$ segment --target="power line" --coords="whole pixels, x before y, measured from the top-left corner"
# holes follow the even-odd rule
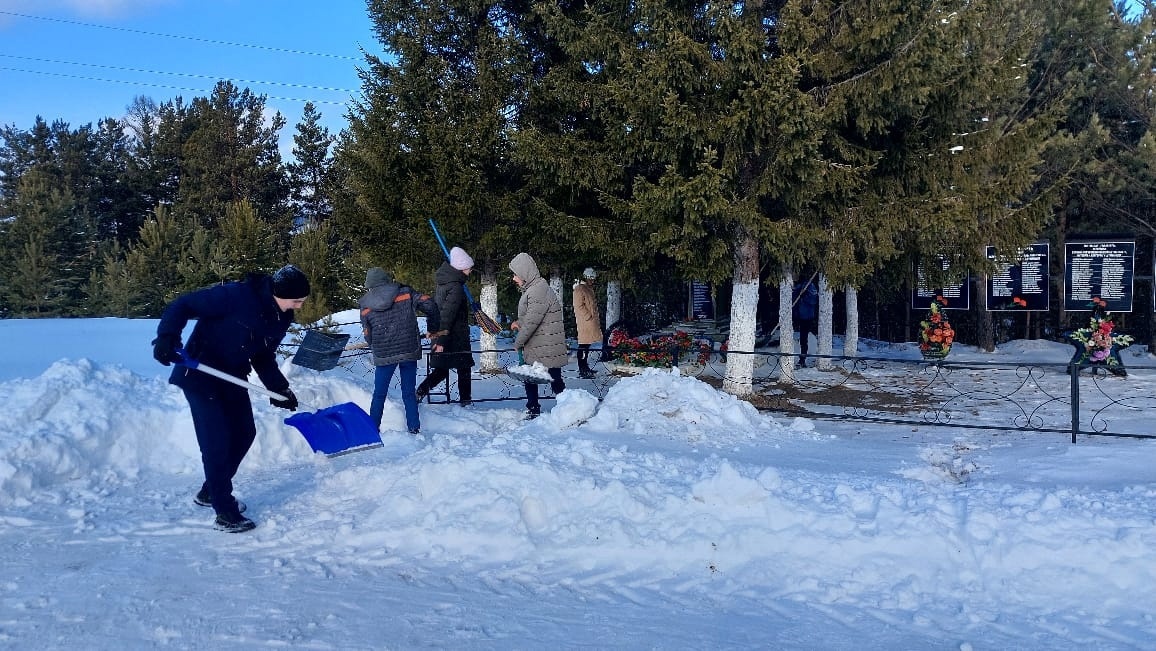
[[[92,81],[151,87],[204,93],[210,91],[203,88],[195,88],[145,82],[99,78],[63,73],[22,69],[4,66],[0,66],[0,70],[24,73],[45,75]],[[315,104],[325,104],[347,106],[346,102],[298,98],[280,96],[264,95],[268,99],[299,102],[311,102]]]
[[[255,84],[279,86],[317,90],[353,93],[358,91],[350,89],[271,81],[248,80],[190,73],[186,73],[152,70],[109,65],[48,59],[0,53],[0,57],[27,61],[99,68],[121,71],[204,79],[225,80],[245,84]]]
[[[0,15],[5,15],[35,20],[117,31],[167,38],[179,39],[218,45],[249,48],[277,52],[347,60],[360,61],[359,57],[316,52],[219,40],[155,32],[75,21],[41,16],[32,15],[0,10]]]

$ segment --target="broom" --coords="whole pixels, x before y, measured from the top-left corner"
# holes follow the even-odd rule
[[[474,300],[467,284],[463,282],[463,288],[465,295],[471,306],[475,321],[482,330],[492,335],[496,335],[502,331],[501,326],[481,309],[479,302]],[[431,217],[429,223],[448,262],[451,256],[439,232],[433,219]]]

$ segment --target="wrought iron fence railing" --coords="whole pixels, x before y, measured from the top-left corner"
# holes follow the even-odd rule
[[[1156,366],[1128,365],[1126,373],[1108,371],[1100,365],[1063,363],[985,362],[808,355],[809,367],[796,368],[797,353],[722,351],[716,350],[659,351],[652,357],[669,363],[677,358],[680,372],[721,388],[726,378],[729,356],[750,355],[754,392],[747,399],[761,410],[811,418],[976,429],[1070,434],[1073,443],[1081,436],[1156,438]],[[474,367],[474,377],[490,379],[485,392],[475,391],[474,402],[524,399],[523,384],[504,373],[505,368],[518,364],[513,348],[474,351],[486,364]],[[562,373],[568,387],[583,388],[602,399],[617,381],[650,367],[623,363],[623,359],[604,359],[596,349],[589,358],[595,377],[581,378],[573,361]],[[356,375],[372,378],[372,364],[364,350],[345,353],[339,366]],[[429,395],[430,402],[449,402],[455,393],[453,373],[448,381]],[[543,399],[551,398],[545,385]]]

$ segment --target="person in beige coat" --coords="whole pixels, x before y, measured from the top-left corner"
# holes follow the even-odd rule
[[[514,346],[522,355],[525,364],[539,362],[548,369],[551,380],[550,385],[556,396],[566,388],[560,371],[568,362],[568,350],[565,342],[564,325],[561,305],[556,294],[539,272],[537,265],[529,254],[521,252],[508,265],[513,274],[513,280],[522,294],[517,307],[517,320],[511,324],[511,329],[517,332]],[[527,418],[536,418],[541,412],[537,384],[525,383]]]
[[[593,268],[585,268],[581,280],[577,280],[573,288],[573,306],[577,329],[577,339],[578,343],[577,358],[580,377],[586,379],[592,378],[596,375],[589,365],[589,358],[591,345],[596,342],[601,342],[603,336],[600,324],[599,310],[593,286],[596,273]]]

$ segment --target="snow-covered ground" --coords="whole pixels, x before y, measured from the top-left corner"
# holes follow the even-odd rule
[[[1,649],[725,649],[1156,649],[1156,440],[1090,438],[1073,445],[1061,434],[870,425],[789,418],[761,412],[692,378],[655,370],[615,382],[601,402],[576,382],[535,421],[523,421],[520,401],[422,406],[422,436],[408,436],[396,391],[387,404],[381,448],[330,459],[318,455],[265,399],[254,398],[259,436],[235,483],[258,529],[231,535],[212,529],[210,512],[191,503],[201,479],[199,457],[185,400],[150,354],[155,321],[114,319],[0,320],[0,644]],[[370,376],[338,370],[320,373],[289,368],[295,393],[307,404],[369,403]],[[1011,342],[996,353],[1000,361],[1066,361],[1071,348],[1046,342]],[[478,375],[474,397],[508,391],[508,384]],[[879,346],[864,354],[917,358],[910,346]],[[1121,382],[1153,384],[1148,374],[1134,373]],[[979,354],[957,345],[953,358]]]

